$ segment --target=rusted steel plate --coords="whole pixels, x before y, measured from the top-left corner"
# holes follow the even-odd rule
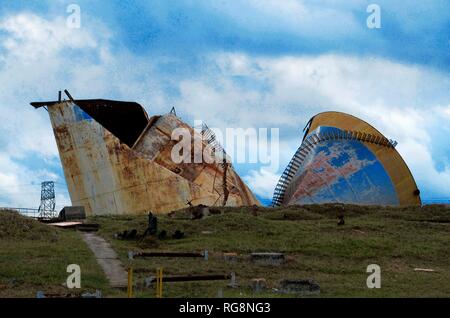
[[[219,164],[187,163],[175,164],[171,159],[171,149],[175,141],[171,140],[172,130],[178,128],[186,128],[194,134],[194,129],[172,114],[154,116],[149,119],[144,110],[147,125],[139,135],[133,130],[136,141],[123,129],[111,125],[120,121],[116,118],[108,119],[101,107],[105,107],[105,112],[119,102],[103,101],[90,108],[89,101],[83,101],[83,109],[73,102],[64,101],[59,103],[53,102],[48,107],[49,113],[66,179],[71,200],[73,205],[84,205],[87,215],[128,214],[136,214],[148,212],[163,213],[186,207],[188,202],[194,204],[221,205],[224,191],[223,180],[223,169]],[[228,170],[226,186],[229,194],[227,205],[259,205],[258,201],[231,166]],[[116,136],[96,120],[104,121],[120,136]],[[135,109],[133,116],[139,116],[139,111]],[[142,123],[142,117],[136,118],[137,122]],[[95,110],[88,115],[89,108]]]

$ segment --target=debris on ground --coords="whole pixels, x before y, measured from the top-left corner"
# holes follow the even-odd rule
[[[62,221],[82,220],[87,218],[86,217],[85,208],[82,206],[65,206],[60,212],[58,218]]]
[[[337,213],[338,222],[337,224],[338,226],[343,225],[345,225],[345,218],[344,220],[345,209],[344,205],[343,205],[336,207],[338,208]]]
[[[314,280],[310,279],[299,279],[295,280],[289,279],[285,279],[280,282],[280,286],[279,291],[286,294],[297,294],[302,296],[320,294],[320,287]]]
[[[158,239],[161,240],[163,240],[167,238],[167,232],[166,230],[162,230],[158,235]]]
[[[132,231],[125,230],[121,232],[115,234],[115,238],[121,239],[124,240],[132,240],[137,239],[137,230],[135,229],[130,230]]]
[[[434,272],[436,271],[432,269],[422,268],[414,268],[414,271],[423,272]]]
[[[251,253],[250,256],[251,261],[259,265],[266,265],[279,266],[285,262],[285,258],[283,253]]]
[[[79,224],[76,226],[76,230],[84,232],[96,232],[99,230],[100,226],[98,223],[81,223],[83,224]]]
[[[255,278],[251,280],[251,287],[254,293],[259,293],[266,289],[267,284],[265,278]]]
[[[224,261],[232,263],[236,263],[238,258],[237,255],[237,253],[223,253],[223,257]]]
[[[91,293],[87,292],[81,294],[75,293],[59,293],[61,294],[53,293],[46,293],[42,291],[38,291],[36,294],[36,298],[102,298],[102,292],[98,290],[97,289],[95,293]]]
[[[201,219],[210,215],[210,211],[208,206],[201,204],[197,206],[190,207],[191,217],[193,220]]]
[[[172,238],[176,239],[180,239],[184,237],[184,232],[179,231],[181,230],[176,230],[174,234],[173,233]]]

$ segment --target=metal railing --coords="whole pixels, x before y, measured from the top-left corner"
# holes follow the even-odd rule
[[[22,215],[33,218],[38,218],[42,216],[42,211],[38,210],[40,209],[28,208],[24,208],[6,207],[0,207],[0,211],[15,211]],[[48,210],[46,214],[48,217],[49,213],[52,213],[53,216],[56,216],[56,211],[50,212]]]
[[[219,142],[213,130],[208,127],[205,123],[203,123],[201,129],[201,134],[203,138],[211,147],[214,151],[215,154],[219,154],[225,157],[226,159],[226,152],[225,150]]]

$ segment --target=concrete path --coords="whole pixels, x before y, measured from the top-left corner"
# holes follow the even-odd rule
[[[115,252],[111,247],[109,243],[102,238],[92,233],[81,233],[83,239],[95,255],[97,261],[103,270],[107,277],[110,283],[111,287],[116,288],[122,288],[127,287],[127,274]]]

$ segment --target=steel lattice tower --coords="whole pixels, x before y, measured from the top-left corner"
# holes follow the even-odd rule
[[[41,183],[41,202],[39,208],[40,217],[46,218],[49,217],[53,217],[53,216],[55,209],[55,197],[54,182],[52,181],[46,181]]]

